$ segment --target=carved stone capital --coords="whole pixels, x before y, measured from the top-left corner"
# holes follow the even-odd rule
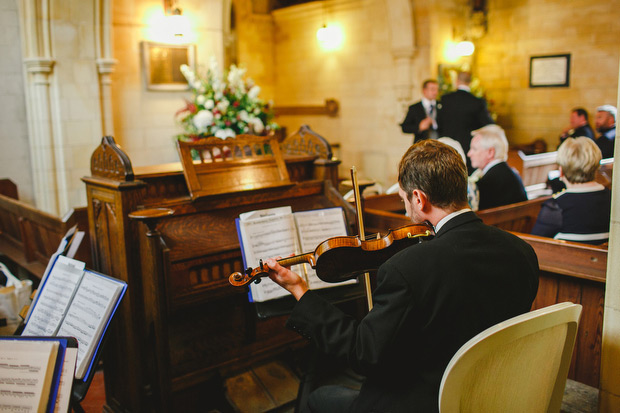
[[[31,58],[24,59],[24,64],[26,68],[29,73],[38,74],[48,74],[52,72],[52,69],[55,63],[55,61],[51,59],[42,57],[37,57]]]
[[[100,58],[96,60],[97,69],[99,74],[109,74],[113,73],[118,62],[116,59],[106,58]]]

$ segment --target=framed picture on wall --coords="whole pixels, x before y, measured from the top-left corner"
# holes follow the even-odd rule
[[[570,54],[563,54],[559,55],[535,56],[530,57],[530,75],[529,84],[530,88],[543,87],[568,87],[570,78]]]
[[[147,90],[162,91],[181,91],[190,89],[187,82],[180,69],[181,64],[185,64],[192,68],[195,66],[195,45],[191,44],[166,44],[142,41],[141,48],[145,83]]]

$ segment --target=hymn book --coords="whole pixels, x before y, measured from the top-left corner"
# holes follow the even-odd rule
[[[71,395],[77,356],[77,342],[74,338],[66,337],[29,337],[9,336],[0,338],[0,411],[19,412],[69,412]]]
[[[78,342],[77,366],[74,378],[85,380],[93,366],[96,353],[100,345],[108,325],[127,287],[126,283],[96,272],[86,269],[83,262],[59,255],[39,288],[31,306],[31,311],[21,334],[23,336],[66,336],[75,337]]]
[[[237,229],[245,267],[256,267],[260,260],[277,257],[286,257],[314,251],[319,244],[329,238],[347,235],[346,222],[342,208],[330,208],[297,212],[293,213],[291,207],[287,206],[243,213],[236,221]],[[251,283],[249,297],[252,302],[262,302],[287,296],[288,292],[271,280],[265,277],[259,284]],[[310,289],[328,288],[358,282],[354,279],[339,283],[327,283],[319,279],[314,270],[309,264],[300,264],[290,268],[306,280]]]

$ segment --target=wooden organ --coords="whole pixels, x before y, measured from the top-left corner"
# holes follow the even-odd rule
[[[91,176],[82,178],[86,185],[91,242],[95,269],[127,282],[128,291],[112,326],[104,357],[104,373],[106,393],[106,411],[204,411],[210,387],[229,372],[307,344],[298,335],[283,328],[287,315],[259,318],[254,303],[248,302],[247,289],[232,287],[228,282],[229,273],[244,270],[234,220],[240,213],[259,209],[289,205],[296,211],[338,206],[343,207],[351,230],[355,221],[355,211],[334,188],[339,161],[331,159],[329,143],[306,127],[281,142],[282,155],[273,140],[253,143],[272,147],[264,152],[273,154],[275,170],[284,177],[281,182],[251,187],[236,186],[230,191],[224,191],[219,183],[231,176],[251,176],[254,164],[261,162],[235,148],[234,140],[205,140],[211,154],[237,153],[238,157],[229,159],[212,159],[211,165],[200,171],[201,191],[189,190],[180,163],[133,168],[130,160],[111,137],[105,137],[91,157]],[[358,287],[348,286],[328,290],[341,290],[342,297],[355,311],[363,309]],[[181,151],[184,162],[203,165],[206,160],[192,161],[187,155],[193,148],[205,154],[206,147],[191,146]],[[214,194],[209,194],[209,184],[219,185]],[[219,181],[209,183],[210,173]],[[305,152],[285,148],[308,148]]]

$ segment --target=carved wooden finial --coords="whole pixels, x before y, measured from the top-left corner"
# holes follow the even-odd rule
[[[126,153],[118,146],[112,136],[104,136],[100,145],[93,153],[91,157],[91,174],[94,176],[104,177],[120,181],[134,181],[134,175],[130,160]]]
[[[315,132],[307,125],[302,125],[297,132],[285,138],[281,145],[282,149],[286,154],[295,155],[315,155],[322,159],[331,160],[333,155],[331,146],[326,139]]]

